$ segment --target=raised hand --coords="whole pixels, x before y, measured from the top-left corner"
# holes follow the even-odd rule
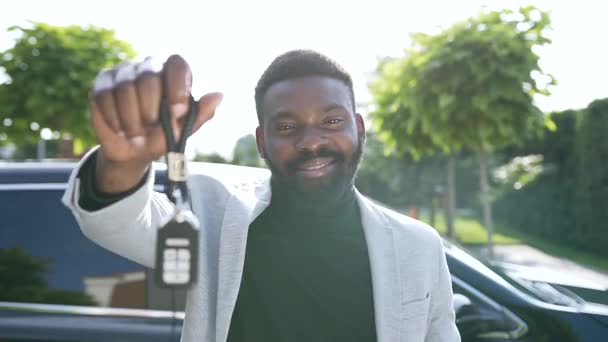
[[[126,62],[108,70],[102,71],[96,78],[90,101],[92,112],[92,123],[100,146],[97,162],[97,185],[100,190],[106,192],[119,192],[127,190],[137,184],[151,163],[166,153],[166,142],[164,133],[159,120],[159,109],[161,98],[165,96],[169,104],[171,119],[175,137],[179,138],[180,131],[188,108],[188,102],[192,84],[192,73],[186,61],[178,55],[171,55],[164,64],[151,58],[146,59],[140,63]],[[212,117],[222,98],[221,93],[210,93],[200,97],[198,115],[192,128],[192,134]]]

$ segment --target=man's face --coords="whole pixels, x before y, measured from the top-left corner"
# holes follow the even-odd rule
[[[365,131],[363,120],[359,114],[353,113],[353,106],[349,88],[342,82],[332,78],[320,76],[311,76],[281,81],[271,86],[262,100],[263,122],[256,132],[258,147],[272,172],[275,183],[282,188],[304,193],[324,193],[341,190],[351,186],[361,157]]]

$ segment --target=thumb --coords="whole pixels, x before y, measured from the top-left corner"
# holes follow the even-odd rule
[[[202,125],[214,116],[217,107],[219,106],[223,99],[223,94],[218,92],[213,93],[209,93],[201,97],[198,102],[198,113],[197,118],[193,124],[191,134],[195,133]]]

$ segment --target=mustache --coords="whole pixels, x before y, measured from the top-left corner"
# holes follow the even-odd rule
[[[346,158],[343,154],[337,151],[325,147],[315,151],[308,151],[299,153],[295,158],[287,162],[286,165],[289,170],[296,170],[301,165],[313,159],[318,158],[332,158],[337,163],[343,162]]]

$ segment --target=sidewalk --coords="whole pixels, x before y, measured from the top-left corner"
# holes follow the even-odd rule
[[[494,258],[496,261],[505,262],[528,266],[532,266],[544,268],[551,270],[569,274],[581,279],[592,281],[603,286],[608,287],[608,273],[596,270],[576,263],[570,260],[554,256],[547,254],[540,250],[526,245],[499,245],[494,247]],[[487,251],[485,247],[468,247],[468,249],[475,253],[480,253],[487,256]]]

